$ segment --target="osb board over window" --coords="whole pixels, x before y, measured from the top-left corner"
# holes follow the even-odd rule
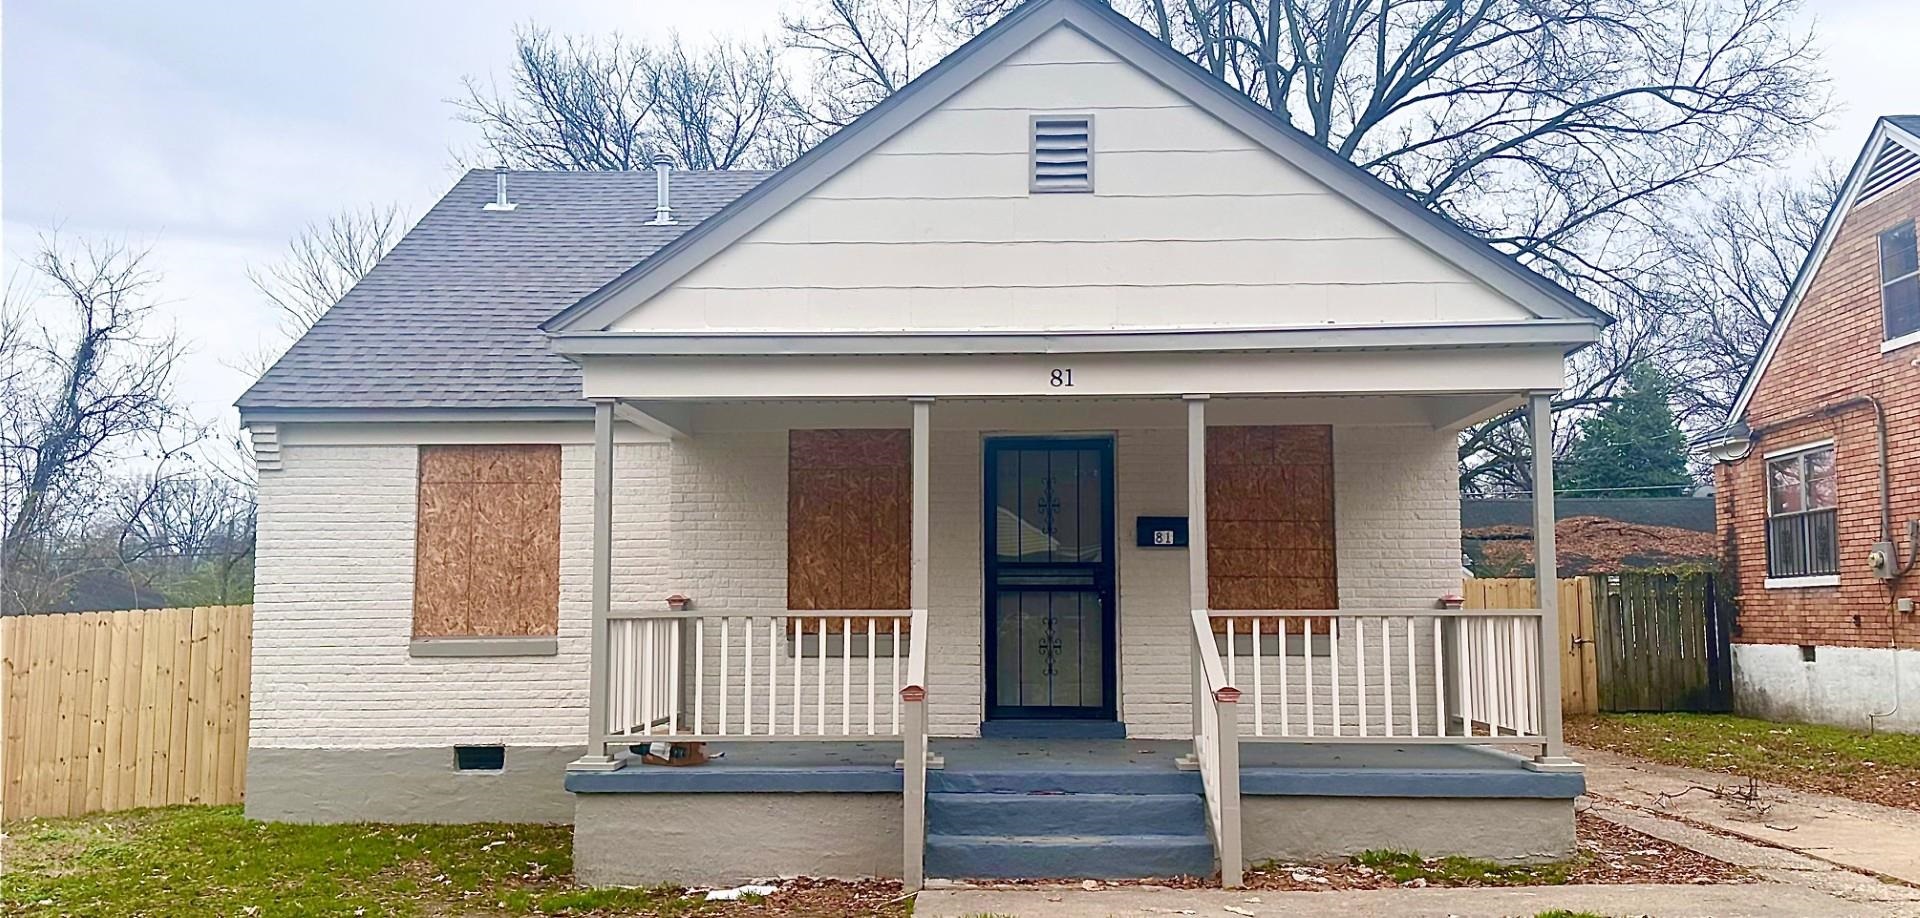
[[[560,448],[556,445],[420,446],[413,633],[415,637],[556,636],[557,632],[560,483]]]
[[[1334,520],[1332,434],[1329,426],[1220,426],[1207,429],[1207,533],[1209,605],[1216,610],[1330,610],[1338,607]],[[1324,633],[1332,624],[1327,618],[1313,619],[1314,631]],[[1250,628],[1250,619],[1236,620],[1236,631]],[[1264,632],[1278,623],[1269,617],[1261,622]],[[1304,619],[1289,620],[1289,630],[1299,630]],[[1216,630],[1225,630],[1224,620],[1214,620]]]
[[[794,610],[907,610],[910,602],[911,503],[911,432],[891,429],[790,430],[789,439],[788,538],[788,608]],[[800,628],[809,633],[818,629],[818,618],[800,618]],[[827,620],[829,632],[840,632],[844,621],[835,617]],[[853,620],[854,631],[865,630],[864,619]],[[883,620],[879,627],[885,632],[890,624]]]

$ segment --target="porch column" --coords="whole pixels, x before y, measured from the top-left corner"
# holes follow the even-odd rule
[[[1203,394],[1184,395],[1187,417],[1187,459],[1189,554],[1189,610],[1209,610],[1206,466],[1206,427],[1205,412],[1208,396]],[[1202,732],[1202,721],[1206,714],[1206,691],[1198,646],[1192,650],[1190,668],[1193,687],[1192,710],[1193,733],[1197,736]]]
[[[1528,425],[1530,430],[1533,467],[1534,510],[1533,531],[1538,606],[1541,612],[1537,656],[1541,733],[1544,738],[1542,753],[1530,763],[1538,770],[1567,770],[1580,768],[1564,755],[1560,679],[1560,653],[1553,467],[1554,451],[1550,393],[1531,393],[1528,397]]]
[[[912,412],[911,433],[912,467],[911,541],[910,548],[910,609],[928,609],[930,589],[928,559],[930,540],[929,508],[930,504],[930,411],[933,398],[916,397],[910,400]]]
[[[622,764],[607,752],[607,685],[608,624],[611,600],[613,467],[613,431],[615,404],[613,400],[595,400],[594,407],[593,503],[589,688],[586,754],[570,765],[571,770],[616,770]]]

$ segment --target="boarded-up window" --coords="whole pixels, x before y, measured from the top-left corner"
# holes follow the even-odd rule
[[[788,539],[788,608],[796,610],[904,610],[909,608],[911,531],[911,442],[908,430],[791,430],[789,436]],[[832,619],[829,629],[837,632],[841,622]],[[813,619],[801,623],[810,630]]]
[[[1209,605],[1215,610],[1329,610],[1337,607],[1331,428],[1324,426],[1226,426],[1207,429],[1207,532]],[[1317,620],[1316,631],[1330,626]]]
[[[557,632],[560,480],[560,449],[552,445],[420,446],[413,634],[418,637],[556,636]]]

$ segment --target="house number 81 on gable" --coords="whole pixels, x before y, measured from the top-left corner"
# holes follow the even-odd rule
[[[1073,387],[1073,372],[1071,368],[1056,368],[1051,370],[1049,386],[1056,388],[1067,387]]]

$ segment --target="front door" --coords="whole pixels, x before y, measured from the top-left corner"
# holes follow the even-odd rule
[[[987,712],[989,719],[1044,718],[1113,719],[1115,715],[1115,609],[1113,553],[1113,443],[1107,438],[1004,438],[987,440],[985,452],[985,557]]]

